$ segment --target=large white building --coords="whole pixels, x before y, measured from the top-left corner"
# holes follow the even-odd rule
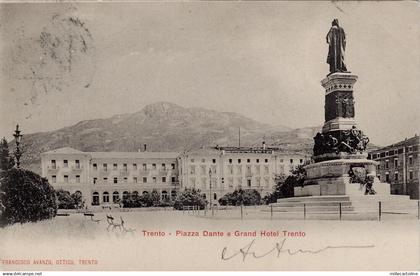
[[[311,157],[298,154],[289,154],[281,153],[275,149],[263,147],[219,147],[186,152],[181,155],[180,176],[181,186],[187,188],[194,188],[199,189],[205,194],[207,199],[211,198],[214,203],[225,194],[240,188],[245,189],[255,189],[263,196],[273,191],[276,176],[281,174],[288,175],[292,169],[298,165],[302,165]]]
[[[217,205],[217,200],[225,194],[240,188],[245,189],[255,189],[263,196],[273,190],[276,176],[282,174],[288,175],[295,166],[303,164],[310,157],[305,155],[280,153],[278,149],[263,147],[220,147],[196,150],[181,153],[173,152],[84,152],[69,148],[62,148],[47,152],[41,154],[42,176],[47,178],[56,190],[61,189],[66,190],[72,193],[81,192],[87,206],[108,205],[132,194],[150,193],[154,190],[158,192],[162,198],[175,198],[179,191],[186,188],[192,188],[199,189],[207,198]]]
[[[56,190],[61,189],[66,190],[73,193],[77,191],[81,192],[87,206],[104,205],[111,204],[131,194],[136,193],[141,194],[151,192],[155,190],[160,194],[162,198],[175,197],[180,186],[178,179],[178,163],[177,159],[180,153],[174,152],[83,152],[70,148],[62,148],[41,154],[42,172],[42,176],[47,178]]]

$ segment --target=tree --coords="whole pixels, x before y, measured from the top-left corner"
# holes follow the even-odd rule
[[[275,185],[272,192],[266,195],[263,199],[263,200],[266,204],[273,203],[277,202],[277,199],[280,198],[284,197],[284,192],[283,194],[284,189],[284,185],[287,177],[286,176],[285,174],[279,174],[275,175]]]
[[[57,211],[56,196],[54,188],[49,184],[47,179],[42,177],[37,174],[27,170],[13,168],[7,171],[2,171],[0,177],[0,201],[3,205],[3,209],[1,214],[0,221],[3,224],[7,224],[33,222],[46,219],[50,219],[56,215]]]
[[[207,202],[202,195],[201,195],[199,190],[193,189],[186,189],[180,193],[175,200],[174,204],[174,208],[178,210],[182,210],[184,206],[198,206],[200,210],[201,209],[204,209],[207,203]]]
[[[261,196],[259,192],[257,190],[253,189],[240,189],[236,190],[232,193],[228,193],[219,199],[219,204],[222,205],[235,205],[233,206],[243,205],[247,206],[252,205],[259,205],[261,202]]]
[[[69,191],[66,191],[61,189],[56,191],[57,208],[60,209],[74,209],[74,207],[73,200]]]
[[[82,209],[84,207],[85,203],[83,199],[82,193],[79,191],[77,191],[72,194],[71,193],[71,197],[73,201],[73,203],[76,209]]]
[[[84,205],[83,197],[82,196],[81,192],[77,191],[71,195],[69,191],[66,191],[61,189],[56,191],[57,205],[58,209],[82,209]]]
[[[276,176],[276,184],[274,188],[273,192],[264,197],[263,201],[267,204],[278,202],[276,201],[281,198],[294,197],[294,187],[303,186],[306,176],[306,172],[303,165],[298,165],[297,167],[291,170],[291,175],[287,176],[281,175]]]
[[[13,157],[10,156],[8,144],[7,140],[3,137],[1,141],[0,142],[0,170],[8,170],[14,167],[14,161]]]

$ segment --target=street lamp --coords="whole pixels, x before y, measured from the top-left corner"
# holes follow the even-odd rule
[[[212,205],[212,184],[211,180],[212,176],[212,171],[210,167],[209,172],[209,181],[210,197],[210,206],[211,210],[213,210]]]
[[[19,126],[17,123],[16,127],[15,132],[13,135],[15,138],[16,146],[16,150],[14,154],[16,159],[16,166],[19,170],[20,166],[20,158],[22,154],[22,153],[20,149],[20,145],[21,141],[23,134],[22,136],[20,129],[19,131]]]

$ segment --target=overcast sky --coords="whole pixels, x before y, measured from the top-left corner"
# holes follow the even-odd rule
[[[116,114],[135,112],[148,104],[159,101],[169,101],[185,107],[197,106],[222,111],[237,112],[262,122],[295,128],[322,125],[324,121],[324,91],[319,81],[328,74],[326,35],[334,18],[338,18],[347,35],[346,63],[348,69],[360,77],[355,86],[356,120],[373,142],[382,146],[420,133],[420,9],[418,2],[323,2],[202,2],[160,3],[10,4],[0,4],[1,65],[0,88],[0,136],[9,136],[17,122],[25,133],[53,130],[88,119],[109,117]]]

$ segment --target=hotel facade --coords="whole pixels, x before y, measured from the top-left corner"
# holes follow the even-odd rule
[[[84,152],[71,148],[62,148],[46,152],[41,154],[42,176],[46,178],[56,190],[62,189],[72,193],[77,192],[81,193],[87,207],[106,206],[115,204],[131,194],[142,194],[157,191],[162,200],[174,199],[179,192],[187,188],[194,188],[200,191],[208,201],[217,204],[220,197],[239,188],[246,189],[255,189],[263,196],[272,191],[276,183],[276,176],[290,174],[291,170],[298,165],[302,165],[311,158],[307,155],[293,153],[287,154],[275,148],[262,147],[218,147],[185,152]]]
[[[391,194],[404,195],[409,195],[411,199],[419,199],[419,188],[420,161],[419,152],[420,138],[416,134],[416,136],[376,150],[369,152],[369,158],[378,162],[376,171],[379,179],[384,182],[390,183]]]

